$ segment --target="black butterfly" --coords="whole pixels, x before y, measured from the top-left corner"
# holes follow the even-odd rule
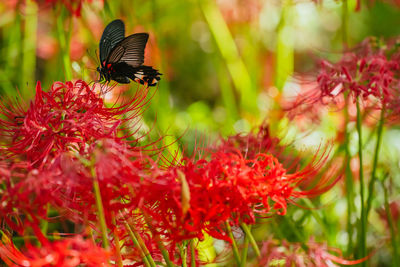
[[[144,62],[144,51],[149,35],[146,33],[138,33],[125,37],[125,26],[122,20],[117,19],[107,25],[102,35],[99,46],[100,50],[100,62],[101,66],[96,69],[100,74],[100,80],[104,79],[108,82],[113,80],[119,83],[130,83],[130,79],[141,84],[146,84],[150,86],[155,86],[160,79],[159,75],[161,75],[158,71],[149,66],[142,65]]]

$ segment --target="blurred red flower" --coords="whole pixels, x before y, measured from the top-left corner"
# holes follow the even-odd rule
[[[336,256],[332,253],[340,253],[339,249],[333,249],[322,243],[317,243],[312,240],[306,243],[307,249],[302,248],[302,243],[290,243],[284,240],[281,244],[276,240],[271,239],[263,243],[261,251],[262,256],[258,266],[269,266],[274,265],[277,263],[283,263],[287,266],[312,267],[329,267],[345,265],[355,265],[364,261],[369,257],[359,260],[344,260],[341,255]]]
[[[383,43],[379,40],[372,38],[364,40],[355,50],[346,51],[339,62],[333,63],[326,60],[321,61],[319,73],[317,80],[318,86],[300,94],[292,104],[292,108],[296,109],[304,105],[313,105],[316,103],[321,103],[325,105],[343,103],[348,95],[354,102],[358,96],[364,102],[364,106],[368,108],[380,109],[384,107],[391,109],[399,109],[400,103],[398,100],[400,95],[398,88],[400,84],[400,51],[398,41]]]
[[[83,2],[86,1],[90,3],[93,1],[91,0],[35,0],[37,3],[43,7],[49,6],[53,7],[58,5],[63,4],[69,11],[73,16],[80,17],[81,15],[81,11]],[[103,1],[105,0],[101,0]]]
[[[100,266],[110,266],[109,263],[111,253],[97,246],[89,239],[84,239],[78,235],[72,238],[68,238],[58,241],[52,242],[42,238],[40,247],[36,247],[28,243],[23,251],[15,247],[13,243],[9,240],[5,242],[3,237],[2,242],[0,242],[0,258],[9,266],[31,266],[40,267],[48,266],[67,267],[82,266],[82,264],[95,267]]]

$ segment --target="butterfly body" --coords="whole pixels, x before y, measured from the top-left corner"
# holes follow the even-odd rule
[[[125,28],[124,23],[120,20],[114,20],[106,26],[100,41],[100,58],[101,66],[96,69],[100,75],[100,79],[109,82],[113,80],[119,83],[128,83],[132,80],[142,84],[146,84],[149,86],[155,86],[160,79],[160,73],[151,67],[143,65],[144,61],[144,51],[149,35],[146,33],[138,33],[125,37]]]

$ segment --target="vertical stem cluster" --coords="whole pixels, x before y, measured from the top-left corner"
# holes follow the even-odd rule
[[[229,224],[229,222],[225,222],[225,225],[227,229],[228,233],[229,236],[232,242],[232,247],[233,255],[235,259],[237,266],[240,266],[241,259],[240,258],[239,252],[234,236],[232,232],[232,230]]]
[[[143,262],[144,263],[146,267],[155,267],[156,265],[149,252],[143,241],[138,233],[135,232],[125,219],[124,225],[127,230],[129,235],[134,244],[138,249],[141,255]]]
[[[294,66],[294,39],[292,31],[294,30],[292,26],[291,18],[293,14],[291,12],[292,0],[283,0],[282,3],[282,9],[280,21],[277,30],[277,42],[276,55],[277,59],[276,66],[276,76],[275,85],[281,91],[283,87],[289,76],[293,74]]]
[[[357,114],[357,121],[356,125],[358,136],[358,146],[359,166],[359,170],[360,192],[360,205],[361,211],[360,218],[359,241],[359,248],[361,257],[366,257],[366,223],[365,208],[364,201],[365,197],[364,190],[364,179],[363,164],[363,160],[362,129],[362,123],[360,107],[359,100],[358,96],[356,100]],[[361,263],[364,265],[366,262]]]
[[[251,80],[249,72],[240,55],[238,49],[226,23],[218,7],[214,1],[206,0],[199,1],[200,7],[209,26],[211,32],[215,40],[224,61],[225,61],[233,82],[240,96],[240,104],[243,110],[250,113],[257,112],[257,105],[256,101],[257,97],[257,93]]]
[[[389,224],[391,235],[391,240],[393,252],[393,257],[392,262],[395,267],[399,266],[400,262],[399,255],[398,242],[395,228],[391,211],[389,202],[388,191],[384,183],[386,179],[383,179],[382,183],[382,187],[384,192],[384,202],[386,215],[388,224]]]
[[[103,247],[107,249],[108,247],[109,249],[109,243],[107,235],[107,227],[105,219],[104,208],[102,203],[102,199],[100,189],[99,183],[93,164],[91,167],[91,172],[93,179],[93,185],[96,203],[100,225],[102,235],[103,243]]]
[[[72,23],[70,18],[69,22],[69,26],[67,31],[66,32],[64,28],[65,14],[67,12],[64,7],[61,9],[61,13],[57,18],[56,27],[57,25],[57,34],[61,49],[62,53],[62,58],[64,69],[65,79],[68,80],[72,80],[72,71],[70,55],[70,43],[71,23]]]
[[[344,143],[345,149],[345,180],[346,188],[347,210],[347,231],[348,235],[347,254],[350,255],[353,250],[353,225],[352,221],[353,213],[355,209],[354,204],[354,184],[353,177],[350,164],[351,159],[350,150],[350,135],[348,127],[349,122],[348,105],[348,99],[346,96],[346,104],[344,109],[345,123],[345,145]]]
[[[26,82],[34,84],[35,80],[36,60],[37,29],[38,19],[38,8],[36,2],[32,0],[26,1],[26,5],[23,42],[23,49],[22,72],[22,81],[21,88],[24,97],[30,98],[32,93],[31,90],[23,90],[26,86]]]
[[[368,196],[366,206],[366,219],[368,219],[368,215],[371,208],[374,190],[374,186],[376,179],[376,174],[378,162],[380,148],[383,130],[384,122],[385,111],[385,107],[383,105],[381,112],[380,120],[379,120],[377,132],[377,137],[375,150],[374,154],[372,171],[371,175],[371,179],[369,183],[368,190]]]

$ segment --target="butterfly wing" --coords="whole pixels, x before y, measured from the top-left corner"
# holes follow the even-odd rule
[[[124,40],[125,32],[125,27],[123,21],[117,19],[108,24],[105,29],[101,37],[99,46],[100,52],[100,60],[103,67],[105,66],[104,62],[106,61],[110,54],[113,49],[114,48],[115,48],[117,44]]]
[[[129,36],[125,38],[112,49],[106,61],[106,64],[113,64],[123,62],[133,67],[137,67],[141,66],[144,62],[144,51],[149,35],[146,33],[137,33]]]

